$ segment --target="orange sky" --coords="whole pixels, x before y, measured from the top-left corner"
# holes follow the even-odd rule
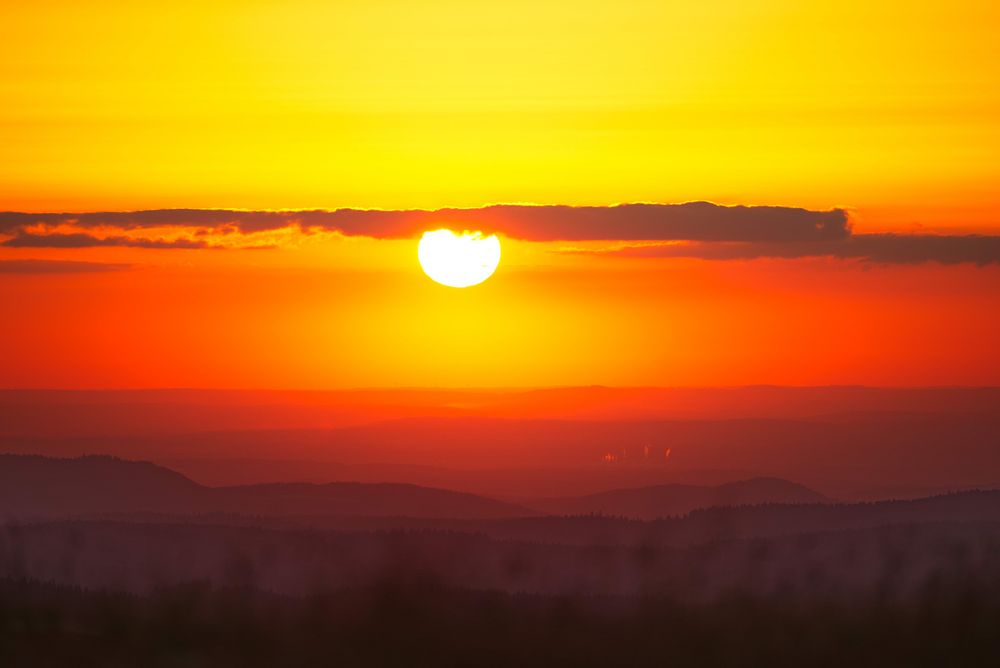
[[[411,242],[361,240],[369,266],[322,261],[321,250],[234,251],[103,249],[86,252],[89,257],[139,263],[136,269],[97,273],[0,276],[0,344],[6,352],[3,384],[13,387],[241,387],[312,388],[386,386],[695,385],[860,383],[877,385],[992,384],[1000,372],[995,342],[1000,339],[1000,314],[996,308],[1000,271],[995,267],[919,265],[869,267],[855,262],[827,259],[728,261],[603,259],[537,261],[538,244],[506,242],[507,259],[495,276],[476,288],[457,290],[437,285],[421,274]],[[78,258],[81,251],[58,251]]]
[[[0,210],[87,212],[185,207],[257,209],[477,207],[496,202],[584,205],[694,201],[849,210],[854,232],[1000,235],[1000,45],[994,35],[1000,16],[996,3],[964,0],[928,8],[902,2],[713,1],[698,3],[514,0],[510,2],[347,0],[340,2],[178,2],[158,9],[139,2],[0,2]],[[185,238],[270,247],[252,250],[0,247],[0,337],[0,387],[267,387],[629,385],[827,384],[996,384],[1000,379],[1000,263],[878,262],[847,258],[711,260],[568,253],[571,243],[504,240],[501,270],[482,286],[462,291],[434,285],[419,272],[415,239],[376,239],[286,228],[245,236],[169,227],[156,230],[96,229],[98,237]],[[125,264],[95,272],[16,269],[26,260]]]

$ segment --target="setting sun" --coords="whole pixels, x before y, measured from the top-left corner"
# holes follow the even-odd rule
[[[459,235],[447,228],[425,232],[418,245],[418,259],[424,271],[432,280],[449,287],[464,288],[480,284],[493,275],[499,265],[500,257],[500,242],[496,235],[486,237],[480,232],[463,232]]]
[[[72,665],[299,667],[327,665],[665,666],[1000,665],[1000,519],[1000,3],[996,0],[705,0],[177,0],[168,4],[117,0],[0,1],[0,668]]]

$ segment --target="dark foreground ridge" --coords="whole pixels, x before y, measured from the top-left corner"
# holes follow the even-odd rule
[[[834,503],[788,481],[743,481],[736,490],[781,488],[810,502],[715,506],[652,521],[596,514],[529,516],[522,507],[476,496],[404,485],[266,485],[210,489],[158,465],[96,457],[68,460],[8,456],[0,459],[0,503],[8,518],[0,526],[0,666],[24,666],[493,666],[612,665],[783,666],[996,665],[1000,649],[1000,492],[984,490],[875,503]],[[627,489],[626,498],[665,492]],[[238,505],[204,506],[219,496]],[[88,513],[73,504],[96,498]]]
[[[296,599],[242,589],[220,589],[197,583],[165,588],[144,597],[19,581],[0,581],[0,665],[42,667],[211,666],[217,668],[338,665],[361,666],[777,666],[993,666],[1000,653],[1000,590],[934,587],[908,608],[874,603],[855,605],[817,603],[806,607],[795,601],[732,597],[707,606],[690,606],[660,596],[633,600],[592,596],[560,597],[474,591],[444,587],[431,581],[388,580],[375,587],[349,589]]]

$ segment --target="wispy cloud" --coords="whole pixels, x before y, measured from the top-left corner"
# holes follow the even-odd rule
[[[12,237],[0,243],[2,246],[24,248],[78,248],[101,247],[129,247],[167,249],[200,249],[213,247],[203,241],[186,239],[176,239],[172,240],[137,238],[122,236],[99,237],[84,233],[69,233],[35,234],[19,231]]]
[[[1000,263],[1000,236],[977,235],[881,234],[858,234],[843,239],[805,242],[701,242],[635,245],[627,244],[595,249],[568,248],[562,251],[566,253],[639,258],[678,258],[683,257],[716,260],[776,258],[832,257],[887,264],[911,264],[929,262],[948,264],[969,263],[983,265]]]
[[[130,269],[133,265],[120,263],[112,263],[77,261],[30,259],[19,259],[15,260],[0,260],[0,274],[58,274],[93,273],[119,271]]]

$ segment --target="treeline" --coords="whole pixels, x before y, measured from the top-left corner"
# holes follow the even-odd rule
[[[64,522],[7,527],[0,531],[0,577],[34,579],[84,587],[146,593],[158,587],[201,580],[225,587],[245,587],[299,596],[350,586],[369,586],[391,577],[427,577],[457,588],[571,595],[668,595],[678,600],[707,602],[734,594],[767,597],[779,595],[810,601],[819,598],[837,598],[853,602],[886,599],[904,601],[918,598],[933,586],[962,587],[968,582],[1000,589],[1000,524],[969,522],[931,523],[714,541],[682,548],[644,540],[620,543],[570,544],[504,539],[482,534],[429,529],[361,531],[110,522]]]
[[[0,580],[0,666],[44,668],[52,666],[252,668],[256,666],[637,666],[687,665],[708,666],[928,666],[995,665],[1000,657],[1000,595],[975,587],[929,589],[910,606],[813,601],[809,604],[778,598],[728,597],[707,605],[684,605],[665,597],[538,596],[464,590],[421,578],[391,578],[370,587],[339,590],[297,598],[195,583],[160,589],[147,596],[91,591],[21,580]]]

